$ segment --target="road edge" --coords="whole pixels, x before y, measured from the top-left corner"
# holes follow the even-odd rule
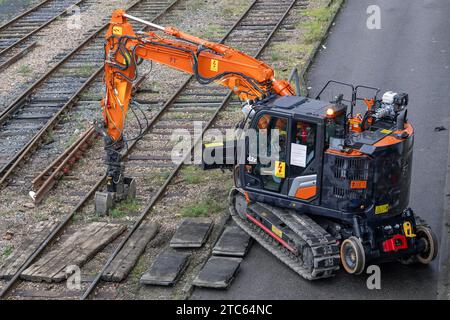
[[[450,244],[450,227],[446,224],[450,223],[450,138],[449,136],[448,158],[446,180],[444,192],[444,200],[442,226],[441,236],[440,255],[439,260],[437,298],[439,300],[449,300],[450,296],[449,277],[450,276],[449,272],[450,256],[449,252]]]
[[[333,16],[325,27],[324,32],[322,38],[315,46],[307,58],[305,63],[302,68],[299,75],[304,87],[307,88],[307,81],[306,77],[311,67],[314,62],[316,57],[319,52],[321,47],[326,39],[327,39],[331,29],[334,25],[336,19],[344,5],[347,0],[330,0],[327,6],[330,7],[333,3],[337,3],[338,7]]]

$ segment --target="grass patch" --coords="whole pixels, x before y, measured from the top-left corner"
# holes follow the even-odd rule
[[[94,67],[91,65],[83,65],[78,73],[79,75],[87,77],[92,75],[94,72]]]
[[[65,142],[64,147],[64,149],[66,149],[73,145],[76,141],[78,139],[78,135],[73,135]]]
[[[30,66],[26,65],[22,65],[19,69],[18,72],[20,72],[18,73],[24,76],[30,75],[32,72],[33,71]]]
[[[281,53],[277,51],[273,51],[271,54],[271,58],[273,62],[279,61],[282,57]]]
[[[201,169],[195,166],[184,166],[182,170],[182,179],[187,183],[185,184],[194,185],[203,182],[203,178],[205,174]]]
[[[219,25],[214,25],[214,24],[212,25],[208,25],[207,28],[200,33],[200,37],[209,40],[216,39],[220,34],[224,33]]]
[[[156,185],[161,184],[169,177],[170,173],[171,172],[158,172],[160,173],[156,173],[149,176],[147,176],[143,179],[144,183],[149,184],[149,185],[156,184]]]
[[[127,198],[127,199],[119,203],[114,209],[110,210],[110,211],[109,215],[113,218],[121,218],[125,216],[127,214],[131,212],[136,212],[139,208],[139,206],[137,202],[134,198]]]
[[[181,209],[181,213],[182,217],[205,217],[210,216],[224,209],[225,207],[222,203],[222,205],[218,202],[214,200],[210,199],[208,199],[203,201],[196,203],[188,205]]]
[[[144,258],[142,257],[141,257],[136,264],[131,273],[133,278],[137,278],[139,280],[140,278],[144,273],[147,269],[147,264]]]
[[[12,254],[13,250],[13,246],[11,245],[7,245],[4,249],[2,253],[2,257],[3,259],[7,259]]]
[[[55,141],[54,136],[54,131],[52,129],[47,132],[47,133],[44,137],[44,144],[48,144],[53,142]]]
[[[188,9],[195,11],[197,11],[204,7],[206,3],[204,0],[193,0],[195,1],[190,1],[189,4]]]
[[[306,10],[301,14],[309,19],[300,23],[299,28],[305,30],[303,37],[305,43],[309,44],[314,43],[321,40],[325,31],[325,28],[334,15],[337,9],[337,6],[333,6],[329,7],[323,7]]]
[[[81,97],[82,100],[93,101],[99,101],[103,98],[102,97],[98,92],[87,92],[82,94]]]

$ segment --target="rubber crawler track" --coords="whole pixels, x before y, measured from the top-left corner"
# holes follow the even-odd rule
[[[289,210],[284,210],[261,203],[256,203],[277,216],[281,220],[303,240],[304,244],[311,248],[313,255],[313,262],[311,266],[306,267],[300,257],[294,255],[275,240],[260,228],[247,220],[242,219],[235,209],[234,200],[234,196],[239,197],[244,197],[240,192],[235,189],[230,194],[230,212],[234,221],[244,230],[249,234],[261,245],[302,277],[309,280],[313,280],[332,277],[339,268],[339,247],[335,239],[309,217],[305,215],[295,214],[290,214]]]

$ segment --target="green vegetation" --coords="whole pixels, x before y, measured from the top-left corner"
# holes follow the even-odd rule
[[[321,40],[324,35],[325,29],[330,21],[334,16],[339,6],[341,1],[335,1],[335,3],[329,6],[316,8],[312,9],[306,10],[301,14],[308,19],[300,23],[299,28],[305,31],[303,35],[305,43],[310,44],[314,43]]]
[[[271,54],[271,58],[273,62],[279,61],[282,57],[279,51],[273,51]]]
[[[227,17],[241,15],[248,6],[248,3],[237,3],[237,1],[233,0],[223,0],[220,2],[222,6],[221,13],[221,15]]]
[[[78,135],[72,135],[64,144],[64,148],[66,149],[73,145],[76,141],[78,139]]]
[[[319,5],[320,7],[307,9],[300,12],[302,18],[301,22],[295,26],[298,31],[298,35],[289,41],[275,44],[271,49],[272,64],[275,70],[275,73],[278,78],[287,78],[292,67],[296,66],[301,68],[314,48],[322,39],[326,31],[327,26],[334,16],[342,1],[343,0],[332,0],[330,5],[328,6],[329,1],[322,1]]]
[[[141,256],[141,257],[138,261],[135,266],[132,270],[131,275],[132,273],[132,278],[137,278],[138,281],[140,278],[144,273],[147,269],[147,264],[143,256]]]
[[[219,40],[216,38],[220,37],[220,35],[224,33],[221,26],[213,24],[211,25],[212,24],[208,25],[206,29],[202,30],[200,37],[209,40]]]
[[[109,215],[113,218],[117,218],[118,219],[123,217],[127,214],[131,212],[136,212],[139,208],[139,206],[137,202],[134,198],[129,198],[119,203],[114,209],[110,210],[110,211]]]
[[[20,72],[18,73],[24,76],[30,75],[32,72],[32,70],[30,66],[28,65],[23,65],[19,68],[18,72]]]
[[[201,0],[194,0],[189,2],[190,6],[188,7],[190,10],[197,11],[201,9],[201,8],[205,6],[206,2],[207,1]]]
[[[204,172],[199,168],[195,166],[186,166],[182,168],[182,177],[185,182],[190,185],[195,184],[193,185],[203,182]]]
[[[45,136],[44,137],[44,144],[48,144],[54,142],[55,138],[54,140],[54,132],[53,130],[49,130]]]
[[[2,254],[2,258],[5,259],[7,258],[12,254],[13,250],[13,246],[11,245],[7,245],[3,250]]]
[[[208,200],[200,201],[200,202],[188,205],[181,209],[181,215],[184,217],[206,217],[225,209],[225,205],[221,204],[216,201],[211,199],[206,199]]]
[[[87,65],[84,65],[80,68],[79,75],[87,77],[92,75],[94,72],[94,66],[86,64]]]
[[[102,97],[98,92],[94,93],[95,92],[87,92],[89,93],[85,93],[81,94],[81,99],[87,101],[99,101],[103,98]]]
[[[159,185],[163,183],[169,177],[170,173],[171,172],[167,171],[165,172],[161,172],[146,176],[147,177],[143,177],[143,180],[144,184],[153,185]]]

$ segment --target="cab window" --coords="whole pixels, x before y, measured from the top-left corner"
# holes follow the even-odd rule
[[[302,121],[295,121],[292,129],[293,131],[293,140],[291,146],[291,157],[290,161],[291,165],[291,175],[295,177],[301,175],[306,167],[311,163],[315,156],[316,134],[317,126],[314,124]]]
[[[266,113],[257,120],[258,154],[258,160],[257,164],[253,166],[253,175],[258,176],[264,189],[276,192],[280,192],[282,184],[285,179],[286,171],[286,150],[288,123],[287,118],[272,116]],[[261,139],[261,135],[267,137],[264,141]]]

